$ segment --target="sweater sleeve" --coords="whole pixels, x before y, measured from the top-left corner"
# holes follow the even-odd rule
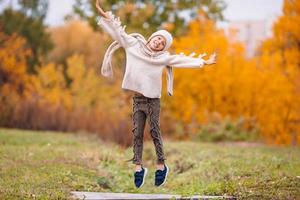
[[[204,66],[205,64],[204,60],[201,58],[194,57],[188,56],[181,54],[177,54],[173,55],[168,55],[167,61],[167,65],[172,67],[183,68],[200,68]]]
[[[133,45],[137,42],[137,39],[134,37],[130,35],[125,32],[125,26],[123,26],[122,28],[120,19],[115,17],[113,13],[110,11],[107,12],[109,19],[106,18],[101,16],[98,16],[96,20],[98,25],[115,40],[119,42],[121,46],[125,48],[129,47]]]

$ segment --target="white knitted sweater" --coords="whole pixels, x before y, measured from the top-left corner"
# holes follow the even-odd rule
[[[140,40],[125,32],[125,26],[121,27],[120,19],[115,17],[110,10],[108,13],[109,19],[102,17],[98,17],[97,24],[125,49],[126,57],[126,68],[122,83],[122,88],[138,92],[149,98],[161,98],[162,82],[162,73],[165,66],[184,68],[199,68],[205,65],[203,58],[198,57],[186,56],[182,53],[178,55],[176,54],[172,55],[167,51],[154,52],[146,46],[146,40]],[[172,90],[173,86],[169,79],[168,82],[168,92],[171,96],[173,92]]]

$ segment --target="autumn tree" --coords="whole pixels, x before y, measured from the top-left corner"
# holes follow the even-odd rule
[[[278,18],[273,27],[273,36],[265,41],[258,52],[258,62],[260,63],[260,67],[265,71],[265,74],[269,74],[272,78],[267,86],[269,87],[269,106],[265,107],[264,115],[268,115],[271,113],[275,113],[268,118],[273,121],[266,123],[265,128],[269,130],[264,132],[271,138],[274,138],[277,143],[290,143],[295,144],[300,142],[300,31],[299,27],[300,19],[300,2],[296,0],[285,0],[282,11],[283,15]],[[261,115],[261,119],[265,121],[264,117]]]
[[[48,1],[42,0],[27,1],[20,0],[18,3],[18,7],[11,7],[9,6],[4,9],[0,15],[0,26],[6,35],[11,35],[16,33],[26,39],[26,45],[31,49],[32,55],[27,58],[27,71],[30,73],[36,73],[36,67],[40,66],[43,58],[49,51],[53,46],[49,35],[46,30],[46,26],[44,23],[44,19],[47,13]],[[0,5],[5,6],[5,2],[1,3],[0,1]]]
[[[6,35],[0,31],[0,43],[1,41],[0,50],[0,125],[7,124],[9,119],[12,114],[13,109],[19,102],[23,98],[30,96],[30,92],[32,88],[30,82],[31,84],[31,77],[27,74],[26,69],[26,57],[30,56],[31,52],[26,46],[25,39],[20,37],[16,34],[10,35]]]
[[[233,34],[227,38],[222,30],[216,29],[214,22],[210,20],[204,15],[200,13],[198,19],[191,22],[187,34],[174,40],[174,44],[176,53],[183,52],[187,55],[192,52],[200,53],[207,52],[208,54],[216,50],[219,53],[218,62],[215,66],[205,66],[199,69],[175,69],[174,86],[174,97],[171,99],[167,98],[168,102],[167,107],[170,112],[169,116],[174,116],[176,121],[180,122],[184,128],[185,135],[191,134],[189,127],[195,127],[194,134],[202,124],[208,123],[212,115],[219,115],[222,120],[228,116],[233,120],[241,118],[245,121],[244,126],[247,129],[256,127],[266,142],[274,144],[282,144],[286,145],[299,143],[299,107],[300,103],[299,92],[299,82],[300,78],[299,67],[299,33],[297,24],[299,21],[299,3],[296,1],[286,1],[284,8],[284,15],[278,19],[273,28],[274,36],[263,44],[258,54],[258,58],[246,59],[244,53],[244,48],[242,44],[235,42]]]
[[[185,17],[196,18],[198,9],[202,9],[210,19],[217,20],[223,20],[223,16],[222,11],[227,7],[223,0],[203,0],[193,1],[153,0],[127,0],[125,1],[103,1],[102,3],[105,10],[111,10],[116,13],[124,24],[128,25],[129,32],[138,32],[144,34],[150,34],[160,27],[163,27],[170,30],[175,37],[183,33],[186,27]],[[95,17],[98,16],[97,12],[94,6],[94,1],[90,0],[76,0],[76,4],[74,6],[74,12],[81,18],[89,22],[90,25],[97,30],[99,29],[95,21]]]
[[[83,21],[75,20],[73,21],[68,21],[64,26],[53,27],[49,29],[49,33],[54,44],[54,48],[52,49],[47,57],[47,61],[65,65],[67,64],[67,59],[73,55],[78,54],[82,55],[84,60],[85,67],[93,67],[98,69],[101,65],[102,58],[105,50],[102,45],[107,45],[108,35],[101,34],[96,32],[89,26]]]
[[[187,56],[193,52],[197,54],[218,52],[218,61],[216,65],[210,66],[204,66],[198,69],[188,69],[184,68],[174,69],[174,95],[171,99],[167,98],[167,102],[166,106],[170,111],[172,116],[176,116],[176,121],[183,125],[187,135],[191,131],[187,128],[192,125],[197,127],[201,124],[206,123],[209,115],[215,112],[220,113],[221,117],[230,116],[235,119],[250,111],[248,107],[251,100],[246,96],[242,97],[243,91],[240,85],[244,85],[249,79],[241,76],[249,72],[251,67],[245,59],[244,53],[244,49],[241,43],[235,42],[231,42],[225,35],[223,30],[215,28],[215,22],[207,18],[204,13],[200,11],[197,19],[190,22],[187,34],[174,40],[175,53],[184,52]],[[251,93],[249,90],[244,93]]]

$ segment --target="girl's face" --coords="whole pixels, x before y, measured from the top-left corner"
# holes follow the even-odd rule
[[[151,50],[155,51],[159,51],[163,50],[166,44],[166,41],[164,37],[160,35],[159,35],[152,37],[150,41],[149,40],[148,45],[151,49]]]

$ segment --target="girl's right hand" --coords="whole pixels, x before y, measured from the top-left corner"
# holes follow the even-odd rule
[[[100,0],[96,0],[95,6],[96,6],[98,13],[102,16],[106,18],[108,18],[108,17],[101,7],[100,3],[102,2]]]

